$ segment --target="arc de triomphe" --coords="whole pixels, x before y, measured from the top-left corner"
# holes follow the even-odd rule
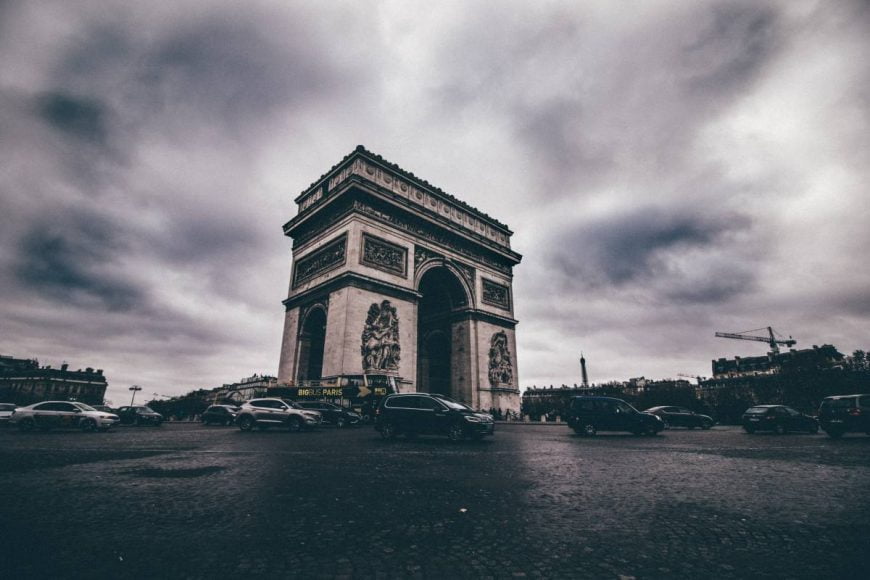
[[[440,392],[477,408],[520,409],[511,269],[522,259],[510,246],[511,230],[505,225],[359,146],[297,197],[298,214],[284,225],[284,233],[293,239],[293,264],[288,298],[284,301],[285,319],[278,382],[289,387],[348,375],[385,374],[395,377],[401,391]]]

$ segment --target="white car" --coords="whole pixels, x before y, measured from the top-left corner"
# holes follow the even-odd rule
[[[100,411],[80,402],[60,401],[45,401],[28,406],[17,408],[10,418],[10,423],[17,426],[22,431],[31,431],[38,428],[45,431],[55,428],[74,428],[86,431],[107,431],[113,426],[119,423],[120,419],[117,415]]]
[[[242,431],[249,431],[255,427],[262,429],[273,427],[282,427],[291,432],[296,432],[313,428],[320,425],[322,419],[320,412],[303,409],[295,402],[278,398],[261,398],[247,401],[241,406],[235,419],[236,423]]]

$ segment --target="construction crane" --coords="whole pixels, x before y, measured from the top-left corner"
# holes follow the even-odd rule
[[[769,325],[768,327],[736,333],[715,332],[715,336],[717,337],[765,342],[769,343],[772,354],[779,354],[779,345],[790,347],[797,343],[790,335],[788,339],[777,338],[777,334]],[[749,334],[756,332],[767,330],[769,335],[768,337]]]

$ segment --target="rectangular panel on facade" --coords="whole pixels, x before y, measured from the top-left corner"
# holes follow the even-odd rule
[[[346,255],[347,235],[346,233],[296,262],[294,267],[293,282],[294,288],[324,273],[345,264]]]
[[[383,271],[403,277],[407,277],[407,250],[403,247],[363,232],[362,241],[362,249],[360,257],[360,263]]]
[[[482,297],[483,302],[506,310],[510,310],[510,291],[508,287],[482,277],[482,288],[483,292]]]

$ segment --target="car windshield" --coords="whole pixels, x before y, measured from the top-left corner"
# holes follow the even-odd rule
[[[143,407],[138,407],[136,408],[136,412],[141,413],[154,413],[154,412],[151,408],[146,406],[141,406]]]
[[[76,406],[84,411],[95,411],[97,410],[87,404],[81,403],[74,403]]]
[[[744,413],[749,414],[762,414],[766,413],[769,409],[770,408],[764,407],[754,407],[749,409]]]

